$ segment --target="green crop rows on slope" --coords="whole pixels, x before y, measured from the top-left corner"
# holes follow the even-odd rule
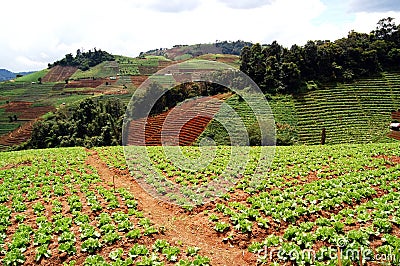
[[[271,109],[276,127],[276,132],[277,144],[294,144],[297,140],[296,130],[297,118],[293,97],[289,95],[283,96],[273,96],[268,100],[268,104]],[[205,137],[211,138],[220,145],[230,145],[230,141],[228,133],[224,126],[217,120],[225,121],[229,121],[233,115],[228,112],[224,113],[224,111],[228,111],[230,110],[221,109],[216,115],[206,128],[204,132],[199,136],[198,141]],[[240,100],[238,96],[234,95],[225,101],[242,120],[248,132],[258,126],[257,120],[249,104],[244,101]]]
[[[94,167],[85,163],[88,153],[82,148],[68,148],[63,149],[34,150],[17,152],[0,153],[0,258],[2,265],[43,264],[49,263],[60,265],[74,265],[76,259],[81,265],[160,265],[177,262],[181,265],[208,265],[209,259],[198,255],[198,249],[188,246],[188,252],[159,238],[159,228],[140,211],[135,196],[126,188],[113,189],[111,185],[103,181]]]
[[[383,73],[383,78],[370,78],[359,80],[353,83],[349,84],[328,85],[320,89],[303,94],[295,99],[296,109],[298,120],[297,130],[300,143],[307,144],[320,144],[322,127],[326,129],[326,144],[349,143],[387,142],[388,125],[391,119],[390,116],[392,110],[397,110],[400,106],[400,75],[397,73]]]
[[[69,78],[72,79],[93,78],[101,78],[116,77],[118,73],[118,63],[114,61],[105,61],[93,67],[86,71],[78,70]]]
[[[359,264],[360,255],[356,252],[362,250],[362,261],[375,261],[397,266],[400,261],[399,246],[400,223],[399,198],[400,151],[397,143],[378,144],[277,147],[274,160],[269,170],[264,172],[264,177],[254,187],[251,182],[251,171],[244,171],[242,180],[226,194],[212,204],[213,208],[203,212],[210,218],[209,226],[217,232],[222,241],[234,245],[242,245],[245,240],[249,251],[257,254],[259,264],[268,265],[337,265],[337,247],[341,248],[343,265]],[[117,154],[119,159],[108,156],[108,163],[119,168],[123,160],[122,147],[102,148],[103,152]],[[155,165],[167,176],[169,171],[173,171],[175,176],[179,176],[179,169],[166,161],[156,161]],[[147,147],[150,153],[163,152],[157,147]],[[220,146],[221,151],[232,148]],[[187,149],[195,151],[195,147],[184,147]],[[252,147],[251,150],[258,150],[262,147]],[[219,173],[208,172],[213,176]],[[211,163],[217,165],[217,160]]]
[[[231,145],[229,136],[228,132],[224,127],[222,123],[226,122],[230,120],[232,115],[229,108],[221,108],[221,109],[215,116],[215,117],[208,125],[201,135],[199,136],[198,141],[204,138],[210,138],[214,140],[218,145]],[[253,113],[249,105],[245,101],[241,101],[237,95],[234,95],[226,100],[225,103],[231,107],[242,120],[247,129],[248,129],[257,122],[256,118]]]

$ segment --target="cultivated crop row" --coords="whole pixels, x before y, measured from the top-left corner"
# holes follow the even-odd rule
[[[134,195],[126,188],[113,189],[113,184],[104,183],[93,166],[86,163],[88,153],[82,148],[69,148],[2,153],[0,158],[0,256],[3,265],[13,265],[47,263],[70,265],[78,264],[91,265],[162,265],[166,264],[191,265],[208,265],[209,259],[198,254],[199,249],[195,247],[183,247],[159,238],[163,229],[141,213]]]
[[[337,265],[339,253],[342,265],[350,265],[359,261],[377,261],[383,257],[388,265],[396,265],[400,257],[398,253],[400,228],[399,195],[400,151],[397,144],[372,144],[368,145],[349,145],[277,147],[274,160],[268,170],[263,171],[263,175],[255,175],[261,147],[251,147],[251,156],[242,170],[235,186],[228,188],[212,204],[212,208],[207,212],[210,228],[214,229],[221,241],[242,246],[244,241],[249,251],[255,253],[260,264],[291,265]],[[220,146],[216,148],[215,155],[201,171],[193,171],[182,169],[173,155],[169,157],[165,147],[147,147],[148,155],[157,172],[178,186],[197,188],[216,180],[226,173],[231,147]],[[181,151],[187,159],[195,162],[202,158],[201,149],[193,147],[181,147]],[[138,168],[131,172],[138,178],[148,178],[151,173]],[[115,147],[108,149],[119,150],[123,149]]]

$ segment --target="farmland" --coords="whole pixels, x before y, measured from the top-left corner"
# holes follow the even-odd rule
[[[361,256],[352,256],[352,251],[363,250],[362,260],[392,255],[397,261],[389,261],[388,265],[397,265],[399,258],[398,250],[400,238],[399,190],[400,152],[397,144],[369,144],[363,145],[301,146],[277,147],[273,163],[254,187],[251,181],[254,161],[250,160],[238,183],[217,199],[204,205],[188,210],[152,198],[137,185],[136,180],[146,169],[135,169],[131,175],[128,171],[122,147],[103,147],[92,150],[81,148],[67,148],[1,153],[0,160],[1,239],[3,243],[1,258],[3,265],[36,264],[74,264],[97,265],[105,262],[111,265],[129,265],[133,263],[159,263],[185,265],[222,265],[232,261],[234,265],[273,265],[306,265],[309,259],[316,265],[337,265],[337,246],[341,248],[343,266],[358,262]],[[162,147],[147,147],[150,156],[156,162],[157,170],[167,176],[175,176],[177,186],[204,184],[217,177],[225,166],[219,163],[227,159],[229,147],[219,146],[219,158],[211,162],[204,170],[191,174],[183,172],[163,155]],[[312,250],[314,257],[294,256],[307,249]],[[185,147],[185,154],[197,154],[196,147]],[[251,154],[258,154],[258,148],[254,147]],[[270,250],[276,251],[270,256]]]
[[[303,144],[319,144],[321,134],[321,130],[324,126],[327,131],[327,138],[326,143],[334,144],[337,143],[365,143],[381,141],[387,141],[385,136],[388,132],[388,125],[391,111],[400,108],[399,102],[400,86],[399,73],[389,73],[385,72],[381,78],[370,78],[362,79],[350,84],[341,84],[326,86],[324,88],[309,92],[301,95],[295,99],[295,103],[298,121],[297,128],[298,130],[299,142]]]
[[[68,265],[78,264],[95,265],[106,260],[115,265],[129,265],[133,263],[141,264],[181,261],[182,265],[189,265],[191,261],[197,265],[206,265],[210,258],[204,257],[198,247],[184,245],[183,241],[168,239],[164,235],[165,225],[155,223],[149,213],[144,211],[136,195],[133,194],[129,187],[120,184],[114,189],[109,171],[106,176],[102,175],[105,170],[97,169],[99,162],[93,163],[93,154],[81,148],[3,153],[1,157],[1,232],[2,250],[5,255],[1,255],[2,265],[39,264],[49,264],[60,265],[64,263]]]
[[[349,83],[321,83],[302,93],[282,95],[267,95],[271,109],[274,113],[277,131],[277,145],[310,144],[320,144],[322,128],[326,129],[326,144],[387,142],[392,141],[386,137],[390,120],[390,111],[399,109],[400,81],[398,72],[384,72],[379,76],[359,79]],[[70,67],[65,68],[58,66],[18,78],[13,82],[5,82],[0,84],[0,105],[4,107],[7,101],[11,102],[18,101],[31,102],[32,106],[52,106],[56,108],[90,97],[96,97],[102,95],[114,95],[126,102],[138,86],[146,79],[159,83],[165,88],[180,82],[185,82],[191,77],[189,72],[208,69],[213,60],[227,63],[236,68],[240,65],[239,57],[234,55],[220,54],[203,54],[181,65],[178,73],[171,74],[150,75],[176,62],[170,60],[163,56],[148,55],[135,58],[123,56],[115,56],[115,61],[105,61],[85,71]],[[252,127],[255,121],[246,106],[233,98],[227,101],[245,121],[247,128]],[[4,111],[0,113],[1,134],[6,134],[26,121],[9,121],[9,116],[16,114]],[[218,123],[212,121],[206,129],[204,135],[215,136],[218,143],[228,145],[226,135]],[[42,78],[43,84],[39,84],[38,78]]]
[[[114,61],[108,61],[101,63],[98,65],[93,67],[86,71],[78,70],[69,78],[73,79],[94,78],[104,78],[113,76],[117,76],[118,72],[118,64]]]
[[[297,95],[280,95],[270,96],[268,101],[274,115],[277,128],[277,143],[314,145],[320,143],[322,129],[326,128],[326,144],[351,143],[355,144],[360,143],[392,142],[387,136],[389,130],[388,126],[391,120],[391,112],[400,108],[400,74],[396,72],[384,72],[381,77],[364,78],[351,83],[326,84],[319,87]],[[245,102],[241,102],[234,96],[226,101],[245,121],[247,128],[255,122],[255,118]],[[212,121],[202,134],[215,137],[218,143],[229,145],[226,133],[216,121]],[[222,118],[225,114],[219,114]]]

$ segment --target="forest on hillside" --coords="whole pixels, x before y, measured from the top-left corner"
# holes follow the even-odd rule
[[[123,117],[125,113],[126,107],[118,98],[111,98],[106,100],[89,98],[76,105],[61,109],[54,114],[48,116],[45,120],[35,123],[32,134],[31,139],[20,148],[40,148],[63,147],[83,146],[87,147],[100,146],[111,146],[120,145],[122,137],[122,129]]]
[[[314,82],[348,82],[361,77],[378,75],[381,71],[399,69],[400,65],[400,25],[396,25],[393,18],[389,17],[379,20],[376,29],[368,34],[350,31],[348,36],[332,42],[328,40],[308,41],[303,47],[295,44],[287,49],[275,41],[268,45],[255,44],[243,48],[240,56],[241,62],[240,69],[254,80],[265,93],[276,94],[276,93],[295,94],[313,86]]]
[[[64,58],[55,62],[52,64],[48,63],[48,69],[57,65],[64,66],[73,66],[78,68],[84,71],[101,63],[105,61],[114,61],[115,59],[113,55],[107,52],[100,49],[98,51],[95,47],[92,52],[92,49],[84,52],[78,49],[75,56],[72,55],[72,53],[66,54]]]

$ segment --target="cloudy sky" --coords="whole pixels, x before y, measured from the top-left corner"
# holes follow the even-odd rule
[[[6,0],[1,3],[0,69],[5,68],[15,72],[42,69],[47,67],[47,63],[60,59],[67,53],[75,53],[77,49],[89,50],[95,47],[116,54],[136,56],[142,51],[163,47],[171,47],[175,44],[185,44],[208,43],[218,40],[241,40],[264,43],[270,43],[275,40],[288,48],[295,43],[303,46],[307,40],[327,39],[334,40],[346,36],[350,30],[367,33],[375,29],[378,20],[389,16],[395,18],[395,23],[400,25],[400,5],[397,0],[249,0],[117,0],[110,1],[100,0],[70,0],[66,1],[34,0]]]

